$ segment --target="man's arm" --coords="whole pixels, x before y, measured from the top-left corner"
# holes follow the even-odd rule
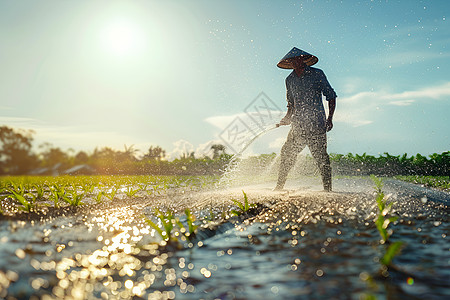
[[[281,120],[279,124],[277,124],[277,127],[284,125],[290,125],[291,123],[291,119],[293,112],[293,110],[289,104],[288,109],[288,110],[286,114]]]
[[[327,117],[326,124],[326,130],[327,132],[331,130],[333,127],[332,119],[333,117],[336,105],[336,99],[334,98],[329,100],[328,99],[329,112],[328,119]]]

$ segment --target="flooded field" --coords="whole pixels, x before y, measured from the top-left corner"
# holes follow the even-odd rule
[[[196,190],[175,190],[153,196],[119,197],[113,200],[68,210],[63,214],[36,215],[26,218],[0,217],[0,297],[8,299],[277,299],[362,299],[373,296],[377,299],[442,299],[450,297],[450,256],[448,238],[449,229],[448,216],[450,194],[390,179],[385,180],[384,190],[393,204],[391,213],[399,218],[389,226],[392,235],[388,243],[380,242],[380,235],[374,223],[378,210],[373,190],[373,182],[366,178],[338,178],[334,180],[334,193],[322,193],[319,178],[307,177],[300,180],[288,181],[285,191],[273,192],[273,182],[222,189]],[[179,232],[173,235],[178,241],[165,242],[145,219],[151,220],[162,227],[161,220],[155,217],[155,208],[164,211],[170,208],[187,229],[186,207],[196,216],[197,231],[188,239]],[[396,241],[403,241],[402,249],[388,268],[380,262],[388,244]],[[238,216],[229,212],[238,208],[233,199],[243,203],[244,199],[244,190],[250,204],[257,204]]]

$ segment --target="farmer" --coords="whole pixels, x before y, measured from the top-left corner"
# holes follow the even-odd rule
[[[323,186],[325,191],[331,191],[332,187],[331,178],[331,169],[329,156],[327,152],[327,143],[326,132],[330,131],[333,127],[332,119],[335,110],[336,100],[336,93],[330,85],[323,71],[319,69],[310,67],[318,62],[318,58],[304,51],[294,47],[289,53],[285,55],[277,65],[279,68],[288,69],[294,69],[286,79],[288,110],[278,125],[292,125],[286,141],[281,150],[281,162],[276,189],[274,190],[282,190],[286,181],[288,173],[295,163],[298,155],[307,145],[319,168],[322,178]],[[329,112],[327,119],[322,101],[322,94],[325,96],[329,106]]]

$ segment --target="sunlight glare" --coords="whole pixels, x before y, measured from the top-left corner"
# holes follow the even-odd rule
[[[108,25],[104,30],[102,34],[103,45],[106,51],[118,56],[128,56],[134,54],[139,51],[143,44],[144,35],[141,29],[137,24],[132,22],[128,20],[116,20]]]

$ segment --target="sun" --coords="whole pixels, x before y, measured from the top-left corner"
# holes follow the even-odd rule
[[[102,33],[102,40],[104,49],[114,55],[121,56],[127,56],[132,55],[139,51],[142,46],[143,42],[144,36],[140,27],[135,23],[129,20],[115,20],[115,21],[106,26]]]

